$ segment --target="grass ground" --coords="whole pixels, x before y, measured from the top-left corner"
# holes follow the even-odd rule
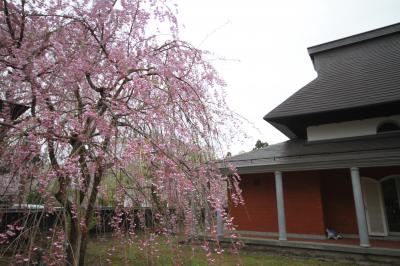
[[[197,265],[195,266],[209,265],[206,254],[200,246],[194,245],[174,245],[168,244],[164,241],[161,241],[157,244],[153,243],[151,247],[146,247],[142,245],[136,246],[128,246],[114,239],[92,239],[88,246],[87,257],[87,265],[110,265],[106,260],[112,260],[111,265]],[[328,262],[315,259],[305,259],[281,256],[266,255],[265,253],[254,251],[241,251],[239,256],[226,252],[222,255],[213,254],[214,265],[220,265],[224,266],[233,265],[247,265],[251,266],[272,265],[280,266],[287,265],[311,266],[318,265],[322,266],[343,265],[335,262]]]

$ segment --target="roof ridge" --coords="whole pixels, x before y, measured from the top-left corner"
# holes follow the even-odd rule
[[[312,59],[314,54],[326,51],[345,46],[357,43],[376,38],[395,33],[400,31],[400,23],[396,23],[390,25],[363,32],[345,37],[334,40],[320,44],[309,47],[307,49],[310,56]]]

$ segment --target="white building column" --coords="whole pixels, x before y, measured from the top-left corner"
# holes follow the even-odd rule
[[[365,247],[370,247],[368,232],[366,217],[364,206],[362,191],[360,179],[359,169],[357,167],[354,167],[350,168],[352,184],[354,198],[355,204],[356,214],[358,227],[360,243],[360,246]]]
[[[279,236],[279,240],[287,240],[286,227],[285,217],[284,200],[283,187],[282,178],[282,174],[280,171],[276,171],[275,174],[276,195],[277,204],[278,220]]]
[[[221,213],[221,210],[217,210],[217,218],[216,216],[217,222],[217,235],[218,239],[222,238],[224,235],[224,225]]]

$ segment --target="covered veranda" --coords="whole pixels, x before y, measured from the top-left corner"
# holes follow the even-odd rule
[[[373,249],[389,249],[396,254],[400,251],[400,139],[398,134],[386,134],[360,138],[310,143],[300,140],[292,140],[253,152],[233,157],[230,162],[236,166],[242,179],[241,186],[246,204],[238,207],[230,206],[229,211],[237,226],[239,235],[243,240],[268,244],[310,247],[337,247],[354,250]],[[325,234],[326,228],[333,228],[344,237],[340,240],[327,240]],[[226,233],[219,232],[221,236],[230,236]]]

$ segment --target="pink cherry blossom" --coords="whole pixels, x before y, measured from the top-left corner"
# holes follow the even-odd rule
[[[208,60],[211,55],[179,39],[179,28],[175,13],[175,6],[166,1],[125,1],[65,1],[4,1],[0,2],[0,72],[0,96],[2,101],[24,105],[29,109],[15,120],[10,117],[10,110],[3,108],[1,115],[0,166],[8,166],[2,177],[0,193],[18,196],[21,201],[29,190],[37,189],[48,213],[61,206],[65,210],[64,221],[59,223],[52,233],[53,243],[45,253],[49,265],[65,260],[74,265],[83,265],[90,221],[95,214],[95,208],[102,199],[115,206],[116,213],[111,222],[115,234],[131,243],[137,238],[133,229],[145,227],[145,212],[136,209],[151,208],[154,221],[149,238],[140,243],[144,249],[149,246],[156,247],[157,234],[176,234],[182,224],[188,237],[193,234],[216,236],[215,211],[220,212],[228,230],[234,230],[233,222],[226,211],[228,189],[233,204],[243,203],[238,185],[239,177],[232,168],[229,179],[221,174],[215,161],[221,150],[221,140],[237,134],[236,119],[226,106],[223,81]],[[1,234],[0,241],[15,233],[11,230]],[[150,29],[159,24],[164,31],[160,34]],[[206,226],[202,229],[202,212],[207,214]],[[129,223],[128,232],[122,229],[124,223]],[[217,247],[215,252],[223,254],[223,248]],[[211,249],[205,243],[204,248],[211,254]],[[67,232],[63,226],[64,222],[70,226]],[[139,224],[134,222],[137,214]]]

